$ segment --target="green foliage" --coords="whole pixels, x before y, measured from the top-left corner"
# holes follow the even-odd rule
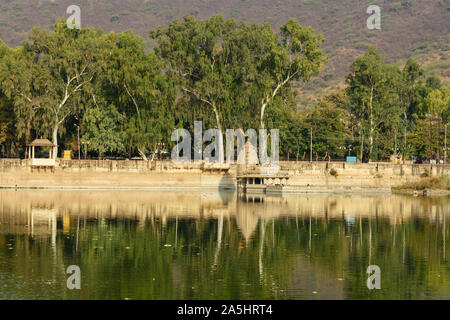
[[[64,20],[59,20],[51,31],[35,28],[22,47],[11,49],[0,41],[0,141],[5,155],[17,144],[23,155],[23,146],[36,137],[51,137],[54,143],[63,147],[76,141],[79,126],[86,152],[100,156],[108,152],[132,156],[138,153],[143,158],[171,147],[170,137],[174,128],[183,127],[192,131],[195,120],[202,120],[205,128],[259,128],[280,128],[280,147],[283,154],[298,159],[310,151],[310,130],[313,130],[313,153],[315,159],[342,159],[346,154],[357,153],[364,160],[382,160],[399,151],[406,156],[427,156],[430,147],[435,150],[443,133],[432,132],[432,141],[428,142],[429,117],[439,118],[444,124],[448,122],[449,86],[443,86],[439,77],[430,77],[423,83],[424,69],[414,60],[410,58],[402,68],[386,64],[382,53],[372,46],[351,64],[345,88],[320,99],[311,107],[298,113],[298,103],[308,98],[297,94],[300,87],[310,80],[316,90],[327,86],[329,81],[335,81],[329,71],[321,77],[320,72],[327,58],[321,46],[325,39],[311,28],[303,26],[295,19],[289,19],[276,33],[269,24],[249,24],[217,16],[202,21],[188,16],[151,31],[148,43],[130,31],[117,34],[107,34],[95,29],[69,30]],[[365,50],[368,44],[356,43],[358,49]],[[156,10],[157,6],[151,3],[148,10]],[[146,52],[147,43],[154,50]]]
[[[15,118],[13,105],[11,101],[9,100],[0,92],[0,143],[2,147],[1,154],[2,156],[7,157],[15,154],[16,153],[9,153],[14,151],[10,149],[13,144],[15,131],[14,125],[16,121]]]
[[[176,89],[169,77],[163,74],[163,65],[153,52],[147,54],[145,50],[145,44],[142,39],[128,31],[116,36],[116,43],[109,62],[106,75],[110,85],[105,88],[111,103],[117,106],[120,112],[126,116],[127,120],[122,126],[125,136],[124,145],[130,155],[136,151],[144,158],[146,153],[155,151],[159,145],[163,144],[168,147],[171,133],[174,128],[174,108],[176,93]]]
[[[329,174],[334,177],[337,178],[338,174],[338,172],[333,168],[332,167],[329,171]]]
[[[409,142],[412,146],[414,150],[414,155],[421,157],[428,157],[429,155],[430,144],[429,139],[429,132],[430,124],[428,120],[422,119],[418,119],[414,124],[413,129],[408,134],[407,138]],[[431,146],[434,147],[435,145]]]
[[[2,87],[7,96],[14,101],[16,115],[19,120],[18,131],[20,137],[25,136],[26,141],[30,141],[32,129],[38,135],[52,136],[53,143],[58,146],[58,136],[64,132],[67,119],[74,115],[77,106],[85,104],[85,94],[97,79],[100,71],[105,65],[105,54],[112,45],[111,39],[101,31],[92,29],[72,30],[68,29],[65,20],[61,19],[56,23],[53,32],[37,28],[33,29],[27,41],[22,48],[18,48],[16,54],[9,55],[8,59],[0,66],[6,76],[2,81]],[[57,157],[56,148],[53,157]]]
[[[105,3],[105,4],[104,6],[107,11],[112,11],[115,7],[115,5],[111,3]]]
[[[389,10],[395,12],[396,12],[402,9],[402,4],[399,2],[396,2],[392,3],[392,4]]]
[[[182,102],[192,108],[194,113],[206,114],[209,109],[212,119],[220,130],[224,124],[228,127],[249,127],[254,120],[249,116],[260,113],[260,126],[264,128],[264,113],[267,107],[279,97],[289,95],[289,84],[294,81],[308,81],[312,74],[319,72],[322,63],[326,60],[319,46],[323,41],[322,36],[314,34],[313,28],[301,26],[294,18],[281,27],[280,34],[276,35],[268,24],[261,25],[241,23],[237,24],[233,19],[225,20],[220,16],[214,16],[207,20],[197,21],[192,17],[185,17],[183,22],[173,21],[166,30],[161,27],[151,32],[151,37],[157,41],[158,45],[155,49],[156,54],[164,61],[180,85],[185,95]]]
[[[449,113],[450,105],[450,85],[433,90],[425,99],[425,103],[432,117],[441,119],[445,122],[448,122]]]
[[[312,113],[307,116],[305,122],[311,126],[313,134],[313,152],[322,155],[327,161],[329,157],[337,158],[341,159],[345,157],[346,150],[344,149],[347,145],[349,134],[346,126],[348,121],[346,112],[342,109],[338,107],[331,101],[324,99],[317,104]]]
[[[107,106],[103,104],[89,109],[84,113],[82,121],[83,129],[81,143],[88,151],[96,151],[100,160],[106,152],[121,152],[125,151],[123,143],[123,132],[120,131],[119,128],[123,121],[122,117],[113,105]]]
[[[375,47],[371,47],[366,54],[357,58],[351,65],[351,72],[347,79],[348,86],[346,90],[350,99],[349,112],[352,114],[361,139],[361,146],[360,153],[363,157],[367,156],[369,160],[376,160],[382,158],[386,158],[394,147],[388,142],[394,140],[395,130],[398,124],[400,118],[401,110],[399,106],[399,100],[398,93],[396,89],[401,78],[401,74],[399,68],[387,66],[384,61],[384,57]],[[368,139],[368,150],[364,150],[363,139]],[[381,138],[386,141],[380,141]]]

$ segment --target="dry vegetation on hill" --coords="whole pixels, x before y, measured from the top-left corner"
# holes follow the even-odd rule
[[[300,95],[301,102],[305,103],[312,97],[341,85],[351,62],[371,45],[376,45],[383,51],[390,62],[401,64],[410,56],[425,64],[426,75],[437,75],[448,81],[450,77],[450,52],[448,43],[450,39],[450,0],[375,0],[371,1],[351,0],[230,0],[90,0],[80,0],[76,2],[82,8],[82,25],[101,27],[107,31],[113,30],[117,32],[130,29],[148,40],[148,30],[160,25],[166,25],[168,21],[192,14],[199,19],[206,18],[214,14],[221,14],[226,17],[248,22],[269,23],[276,29],[290,17],[296,18],[303,24],[310,25],[317,31],[323,33],[326,40],[324,47],[331,59],[321,74],[317,77],[302,91],[307,94]],[[71,0],[0,0],[0,38],[10,45],[18,45],[25,39],[32,26],[51,27],[57,18],[66,16],[66,8],[75,2]],[[370,30],[366,29],[367,7],[372,4],[380,5],[382,12],[382,30]]]

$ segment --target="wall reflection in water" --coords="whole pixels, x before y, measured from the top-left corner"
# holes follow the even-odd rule
[[[392,195],[383,197],[357,196],[314,196],[298,195],[273,197],[251,196],[224,191],[207,193],[192,192],[98,191],[0,191],[0,298],[55,299],[375,299],[407,299],[450,298],[450,271],[448,259],[449,198],[416,198]],[[82,290],[72,292],[66,288],[66,267],[79,264],[82,274]],[[366,269],[369,264],[379,265],[382,272],[382,289],[369,291],[366,286]]]

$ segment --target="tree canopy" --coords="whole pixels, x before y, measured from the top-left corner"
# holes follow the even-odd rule
[[[433,149],[432,157],[440,157],[444,152],[442,141],[449,114],[449,88],[437,77],[424,78],[423,66],[411,58],[401,67],[387,63],[383,53],[373,46],[352,62],[344,87],[318,98],[314,106],[298,105],[299,86],[319,74],[328,59],[321,48],[324,38],[308,26],[302,26],[296,19],[290,19],[277,30],[266,24],[240,22],[217,15],[203,21],[190,16],[170,22],[167,27],[160,27],[149,32],[151,50],[143,39],[130,31],[106,34],[99,28],[68,29],[65,19],[58,20],[52,30],[34,28],[22,46],[12,49],[0,41],[0,139],[2,156],[25,156],[25,146],[38,137],[51,138],[56,146],[52,157],[57,157],[59,149],[81,150],[85,156],[102,158],[107,155],[129,158],[138,155],[146,161],[172,148],[171,133],[176,128],[194,129],[194,121],[202,120],[204,128],[219,128],[218,142],[223,156],[223,137],[225,129],[275,128],[280,130],[280,150],[286,158],[304,159],[309,152],[316,159],[342,159],[347,155],[357,155],[361,161],[387,160],[392,153],[401,153],[406,157],[427,155],[428,150]],[[432,130],[432,135],[429,140],[427,133]]]

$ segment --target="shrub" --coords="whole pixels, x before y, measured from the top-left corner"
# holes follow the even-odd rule
[[[112,11],[115,7],[115,5],[110,3],[106,3],[104,6],[107,11]]]
[[[330,175],[336,178],[337,178],[338,174],[338,172],[333,168],[331,168],[329,172]]]
[[[429,171],[426,167],[423,173],[421,173],[420,177],[425,178],[430,176],[430,175]]]

